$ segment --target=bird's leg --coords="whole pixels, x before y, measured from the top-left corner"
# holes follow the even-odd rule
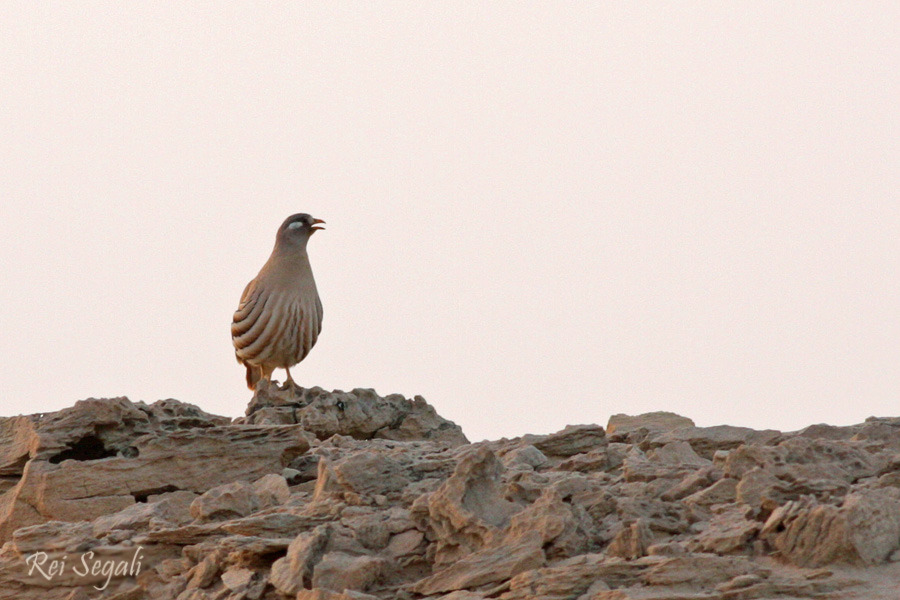
[[[292,378],[291,373],[290,375],[289,367],[285,367],[286,375],[287,373],[287,378],[286,383],[291,385],[290,386],[295,388],[296,384]]]
[[[261,371],[260,380],[261,382],[264,381],[267,388],[273,383],[271,377],[273,372],[273,368],[260,367],[260,373]]]

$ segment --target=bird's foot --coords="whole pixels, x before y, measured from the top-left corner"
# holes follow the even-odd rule
[[[288,391],[295,395],[300,395],[304,388],[299,385],[293,380],[288,380],[279,388],[283,391]]]
[[[284,385],[281,389],[284,390],[289,390],[293,393],[298,393],[302,391],[302,387],[297,384],[293,379],[290,373],[289,368],[285,368],[286,374],[286,381]]]

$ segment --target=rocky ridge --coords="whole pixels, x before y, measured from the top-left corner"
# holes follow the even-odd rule
[[[612,416],[605,428],[594,424],[570,426],[554,434],[469,443],[458,426],[440,417],[423,398],[381,397],[371,390],[335,391],[271,386],[259,389],[243,418],[232,420],[171,399],[149,405],[121,398],[85,400],[57,413],[0,418],[0,598],[112,599],[483,600],[745,600],[774,598],[895,599],[900,589],[900,418],[873,418],[854,426],[813,425],[799,432],[759,431],[733,426],[697,427],[690,419],[669,413]]]

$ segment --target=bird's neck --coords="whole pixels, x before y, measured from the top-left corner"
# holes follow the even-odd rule
[[[263,270],[271,277],[282,278],[288,280],[292,280],[308,278],[311,279],[312,273],[308,255],[305,248],[291,247],[285,247],[277,244]]]
[[[276,248],[273,252],[270,258],[270,262],[274,263],[283,268],[287,268],[310,269],[310,264],[308,254],[305,248],[301,250],[293,248],[287,250]]]

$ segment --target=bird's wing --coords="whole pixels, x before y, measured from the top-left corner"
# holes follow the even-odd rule
[[[239,304],[238,310],[235,314],[241,311],[250,300],[256,287],[257,281],[254,277],[245,287],[242,293]]]
[[[257,282],[256,278],[248,283],[242,294],[238,309],[234,312],[231,328],[232,337],[236,352],[236,357],[239,363],[243,363],[240,350],[249,344],[248,336],[265,325],[266,317],[260,318],[263,314],[268,298],[257,289]]]
[[[318,295],[316,295],[315,304],[316,304],[317,322],[317,334],[321,332],[322,323],[323,319],[323,306],[320,299]]]

